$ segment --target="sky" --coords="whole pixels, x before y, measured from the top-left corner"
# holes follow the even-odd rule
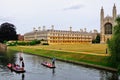
[[[46,29],[51,29],[51,25],[54,25],[54,29],[59,30],[69,30],[70,25],[71,26],[73,31],[80,31],[80,29],[88,28],[87,29],[87,31],[94,30],[94,29],[98,30],[99,33],[100,31],[100,10],[103,5],[105,16],[110,15],[108,16],[112,16],[112,12],[113,6],[115,3],[117,10],[117,14],[120,14],[120,0],[0,0],[0,24],[7,22],[14,24],[16,27],[17,34],[21,34],[24,35],[25,33],[33,31],[34,26],[37,30],[40,26],[42,30],[43,25],[44,27],[45,25]]]

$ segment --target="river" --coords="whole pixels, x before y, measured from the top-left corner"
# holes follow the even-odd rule
[[[56,67],[55,69],[51,69],[46,67],[42,65],[41,66],[41,62],[46,61],[51,62],[51,60],[46,58],[41,57],[33,55],[25,54],[26,53],[22,54],[22,55],[24,59],[25,64],[25,68],[26,72],[24,73],[16,74],[18,73],[12,72],[5,66],[10,62],[19,64],[18,54],[20,54],[15,52],[13,53],[0,54],[0,80],[120,80],[119,78],[120,78],[116,73],[113,73],[108,71],[96,69],[82,66],[78,65],[76,65],[69,63],[58,61],[55,62]]]

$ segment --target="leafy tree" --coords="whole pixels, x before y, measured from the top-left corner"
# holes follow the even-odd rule
[[[97,34],[96,39],[92,40],[92,43],[100,43],[100,36],[101,35]]]
[[[18,37],[16,33],[16,28],[13,24],[9,23],[5,22],[7,23],[4,23],[0,25],[0,42],[2,42],[12,40],[17,40],[17,36]]]
[[[119,15],[116,19],[116,25],[114,27],[113,33],[114,32],[112,37],[110,41],[109,39],[108,46],[109,50],[111,54],[110,59],[111,66],[116,67],[114,68],[118,68],[118,67],[120,63],[120,17]]]
[[[96,37],[96,43],[100,43],[100,36],[99,33]]]

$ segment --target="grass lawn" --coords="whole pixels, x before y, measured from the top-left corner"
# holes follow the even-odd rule
[[[105,44],[56,44],[54,45],[45,45],[31,46],[26,46],[24,47],[31,48],[39,49],[52,50],[56,50],[69,51],[82,52],[96,53],[99,54],[105,54],[106,52],[107,45]]]

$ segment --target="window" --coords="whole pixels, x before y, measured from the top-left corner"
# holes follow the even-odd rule
[[[112,34],[112,24],[110,23],[106,23],[104,27],[105,27],[105,34]]]

